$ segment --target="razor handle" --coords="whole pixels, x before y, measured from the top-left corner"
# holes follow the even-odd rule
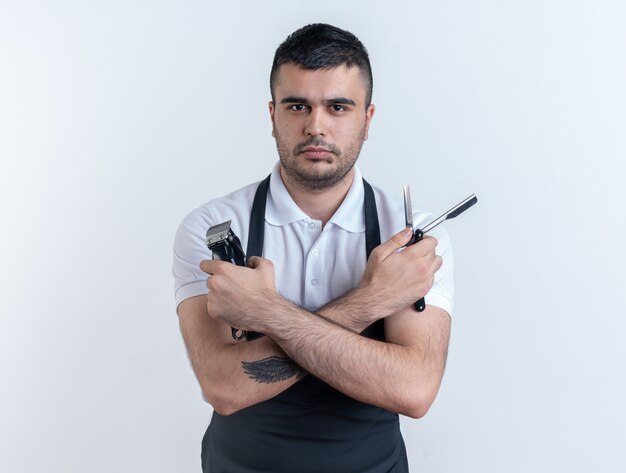
[[[408,246],[418,242],[422,240],[424,235],[421,229],[415,229],[413,236],[407,245]],[[414,308],[419,312],[423,312],[425,309],[425,300],[426,299],[422,298],[414,303]]]

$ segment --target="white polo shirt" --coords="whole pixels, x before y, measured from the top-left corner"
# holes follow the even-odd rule
[[[277,292],[283,297],[308,310],[316,310],[357,286],[360,281],[366,264],[364,204],[364,192],[361,171],[355,166],[354,179],[346,198],[323,229],[321,221],[309,218],[294,202],[283,184],[277,162],[272,171],[266,209],[263,257],[273,261]],[[249,221],[253,200],[259,181],[222,197],[212,200],[197,208],[184,218],[175,236],[173,271],[175,282],[175,298],[177,306],[185,299],[207,293],[206,280],[208,276],[199,269],[200,261],[212,258],[205,242],[206,233],[210,226],[231,220],[231,228],[241,241],[244,252],[247,246]],[[436,274],[434,285],[425,298],[427,304],[439,307],[452,314],[453,304],[453,257],[448,235],[441,226],[428,233],[438,239],[437,253],[443,257],[443,265]],[[405,227],[403,201],[400,194],[390,195],[373,186],[378,214],[382,243]],[[431,214],[414,209],[414,225],[422,227],[434,218]]]

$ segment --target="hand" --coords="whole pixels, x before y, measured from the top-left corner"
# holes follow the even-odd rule
[[[400,309],[411,305],[421,298],[425,296],[432,286],[435,273],[441,266],[443,259],[435,254],[437,240],[426,235],[420,242],[400,250],[410,239],[413,232],[409,229],[405,229],[374,249],[370,256],[362,279],[356,291],[359,296],[366,299],[370,315],[375,320],[390,315]]]
[[[238,329],[249,331],[260,331],[260,324],[263,320],[263,314],[271,308],[277,295],[275,287],[274,270],[273,263],[269,260],[258,257],[249,257],[248,262],[248,267],[237,266],[229,262],[214,260],[205,260],[201,262],[200,269],[211,276],[207,280],[207,286],[209,290],[207,297],[207,309],[209,316],[217,320],[221,320]]]

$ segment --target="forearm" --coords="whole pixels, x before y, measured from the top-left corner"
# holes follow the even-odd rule
[[[227,415],[271,398],[293,385],[305,373],[298,365],[288,358],[284,351],[273,341],[266,336],[251,342],[235,342],[229,339],[231,329],[222,323],[210,320],[207,315],[200,310],[194,311],[188,310],[180,315],[180,326],[191,364],[205,397],[219,414]],[[194,300],[188,305],[194,305]]]
[[[332,301],[315,312],[318,316],[343,328],[357,334],[361,333],[364,330],[374,321],[384,318],[383,312],[375,313],[376,307],[366,297],[362,297],[357,287],[344,295]]]
[[[290,322],[267,328],[268,333],[282,348],[285,352],[307,371],[323,380],[345,394],[358,400],[413,417],[421,417],[435,398],[441,379],[445,357],[431,351],[428,346],[420,347],[381,342],[363,337],[284,301],[275,306],[274,320],[289,320]]]
[[[205,384],[207,388],[202,392],[211,392],[213,399],[212,405],[220,414],[228,415],[261,402],[271,399],[291,386],[304,375],[304,371],[292,360],[288,358],[284,351],[269,339],[266,339],[224,347],[216,356],[211,359],[211,365],[216,364],[210,369],[205,371]]]

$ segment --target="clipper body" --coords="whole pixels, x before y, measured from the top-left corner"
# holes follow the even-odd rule
[[[217,225],[211,226],[207,232],[206,237],[206,242],[207,246],[212,253],[212,259],[216,260],[227,261],[239,266],[246,266],[246,256],[239,239],[235,233],[231,230],[231,220],[230,220]],[[261,337],[261,333],[241,330],[231,327],[231,331],[232,335],[235,340],[241,340],[244,338],[249,341]]]

